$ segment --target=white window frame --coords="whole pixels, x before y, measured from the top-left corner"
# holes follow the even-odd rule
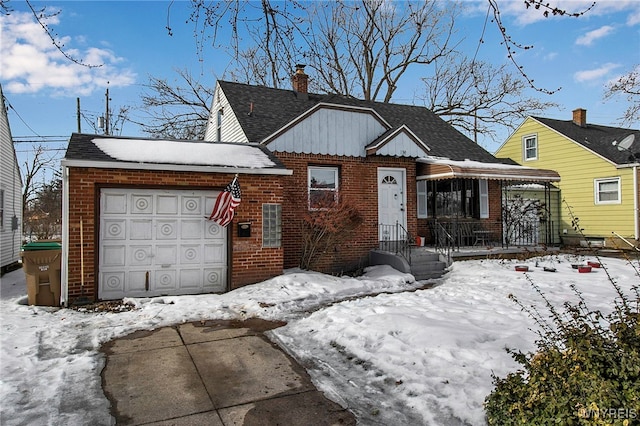
[[[417,180],[417,218],[428,218],[428,184],[427,180]]]
[[[611,178],[604,178],[594,179],[594,201],[596,205],[619,204],[621,203],[621,177],[613,177]],[[600,197],[601,193],[606,192],[614,192],[612,191],[601,191],[600,186],[602,184],[609,183],[613,183],[615,182],[617,186],[617,200],[601,200]]]
[[[488,179],[479,179],[478,182],[479,207],[479,216],[481,219],[485,219],[489,218],[489,202]]]
[[[523,161],[530,161],[537,160],[539,155],[538,148],[539,150],[538,142],[538,138],[537,134],[531,134],[522,137]],[[527,148],[527,141],[531,141],[529,140],[534,140],[535,146],[531,148]],[[535,150],[535,155],[530,157],[528,155],[529,150]]]
[[[308,204],[309,210],[322,210],[322,208],[312,207],[312,198],[311,194],[315,191],[325,191],[333,193],[333,199],[336,203],[338,199],[339,183],[339,168],[334,166],[308,166],[308,184],[307,188],[308,200]],[[332,171],[334,175],[334,180],[335,184],[333,188],[312,188],[312,172],[316,170],[325,172],[328,171]]]
[[[217,112],[217,116],[216,121],[217,119],[216,127],[216,131],[217,141],[221,143],[222,125],[223,117],[224,113],[222,108],[219,108]]]

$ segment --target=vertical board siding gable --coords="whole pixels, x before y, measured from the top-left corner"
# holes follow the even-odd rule
[[[365,157],[365,146],[388,130],[383,124],[369,113],[348,111],[331,108],[320,108],[270,141],[266,146],[272,151],[313,154]]]

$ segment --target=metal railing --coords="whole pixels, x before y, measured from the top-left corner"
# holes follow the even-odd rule
[[[394,225],[379,224],[379,250],[390,252],[403,257],[411,265],[411,248],[414,244],[414,240],[410,233],[399,223],[397,221]]]
[[[434,225],[435,229],[433,231],[435,248],[437,252],[445,256],[449,265],[451,262],[451,253],[455,245],[456,239],[447,231],[445,227],[441,224],[435,220]]]

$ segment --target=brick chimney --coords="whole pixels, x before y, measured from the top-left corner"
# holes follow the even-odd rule
[[[586,115],[587,111],[586,110],[582,108],[578,108],[578,109],[573,110],[573,123],[581,127],[586,127],[587,123],[586,119]]]
[[[301,64],[296,64],[296,70],[292,77],[293,90],[298,94],[302,94],[306,95],[308,92],[308,75],[304,71],[305,65]]]

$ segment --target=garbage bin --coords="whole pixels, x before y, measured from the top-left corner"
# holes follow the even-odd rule
[[[23,246],[21,252],[23,267],[26,277],[27,292],[29,305],[50,306],[60,306],[61,278],[61,254],[62,256],[61,244],[59,241],[48,240],[29,243]]]

